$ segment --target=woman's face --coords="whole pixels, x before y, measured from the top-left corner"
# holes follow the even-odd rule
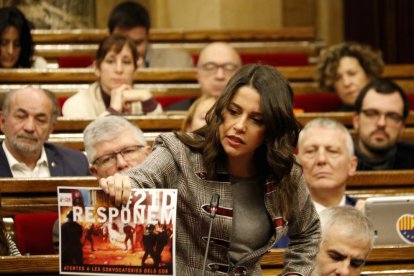
[[[220,138],[222,146],[228,157],[229,162],[233,161],[237,164],[252,164],[255,150],[264,142],[265,126],[263,120],[263,114],[261,108],[261,98],[256,89],[248,86],[242,86],[237,91],[227,107],[222,111],[223,121],[219,128]]]
[[[215,102],[215,98],[211,97],[204,100],[199,103],[194,112],[192,121],[191,122],[186,131],[189,132],[196,130],[202,127],[206,124],[206,117],[207,113],[214,104]]]
[[[334,87],[338,95],[343,103],[349,105],[353,105],[359,93],[362,89],[370,80],[366,73],[360,64],[357,58],[353,57],[346,56],[341,58],[337,70],[336,75],[336,79],[334,83]]]
[[[13,68],[16,64],[19,58],[21,52],[20,37],[19,31],[13,26],[7,26],[3,32],[1,37],[0,60],[0,68]]]
[[[104,91],[109,92],[123,84],[132,85],[133,83],[133,78],[135,70],[135,61],[134,61],[131,49],[125,44],[121,51],[117,53],[113,50],[108,51],[104,58],[99,67],[96,68],[96,74],[99,78],[102,88],[103,86]]]

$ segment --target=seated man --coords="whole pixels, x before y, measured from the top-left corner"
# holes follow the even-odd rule
[[[121,116],[112,116],[100,117],[91,122],[85,129],[83,133],[84,137],[85,150],[90,164],[89,168],[91,173],[99,179],[107,177],[126,170],[141,163],[150,153],[151,149],[148,145],[142,132],[140,129]],[[56,252],[59,252],[59,225],[57,220],[53,228],[53,240]]]
[[[319,252],[317,256],[317,263],[316,268],[312,275],[315,276],[341,275],[354,276],[360,275],[363,266],[373,246],[374,240],[374,230],[369,220],[359,211],[349,206],[339,206],[328,208],[321,212],[320,215],[322,238]]]
[[[89,124],[84,131],[84,139],[85,149],[90,166],[90,172],[99,178],[105,178],[133,167],[141,163],[151,152],[151,148],[148,146],[142,131],[137,127],[121,116],[107,116],[98,118]]]
[[[398,142],[399,136],[405,127],[405,121],[409,114],[409,101],[407,96],[401,87],[389,80],[385,79],[376,79],[365,86],[357,97],[355,104],[356,113],[354,114],[353,123],[354,127],[357,132],[357,136],[355,144],[356,155],[359,161],[357,170],[389,170],[414,169],[414,144]]]
[[[109,16],[108,24],[109,34],[119,34],[127,36],[135,43],[139,56],[137,63],[139,68],[146,67],[180,68],[190,68],[194,67],[192,58],[190,54],[184,50],[176,49],[156,49],[152,47],[149,42],[150,18],[148,11],[139,3],[131,1],[127,1],[119,4],[112,10]]]
[[[5,136],[5,138],[0,147],[0,177],[39,177],[62,176],[84,176],[89,175],[87,159],[82,152],[54,145],[46,142],[51,134],[58,115],[58,105],[55,97],[53,93],[40,89],[31,87],[27,87],[22,89],[9,92],[5,96],[3,100],[2,113],[0,114],[1,122],[1,129]]]
[[[357,163],[357,159],[354,154],[354,150],[352,138],[347,129],[340,122],[325,118],[319,118],[308,122],[300,133],[298,141],[298,157],[303,169],[303,173],[316,209],[318,213],[327,207],[348,205],[355,206],[362,211],[363,207],[363,201],[350,197],[345,194],[347,181],[348,177],[355,174]]]
[[[227,43],[223,42],[214,42],[209,44],[201,51],[197,64],[197,80],[200,86],[201,94],[203,96],[211,96],[215,98],[220,96],[232,75],[239,69],[242,64],[240,56],[234,48]],[[196,99],[189,99],[169,106],[167,110],[188,110],[191,105]]]

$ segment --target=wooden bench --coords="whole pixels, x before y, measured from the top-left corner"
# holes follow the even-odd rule
[[[26,85],[32,84],[41,85],[49,85],[51,90],[55,91],[54,87],[63,89],[67,92],[74,93],[81,89],[80,84],[85,86],[94,82],[97,78],[92,68],[76,69],[4,69],[0,70],[0,92],[7,91],[14,86],[16,88]],[[162,69],[139,69],[133,78],[137,85],[152,85],[154,89],[159,91],[168,90],[168,87],[173,84],[180,84],[185,86],[180,88],[191,88],[193,94],[195,88],[198,88],[195,69]],[[319,89],[318,84],[314,81],[316,66],[288,66],[286,67],[279,67],[278,70],[290,81],[295,93],[324,92]],[[409,93],[414,93],[414,65],[386,65],[383,76],[393,79],[398,83]],[[175,92],[181,87],[175,85]],[[187,87],[184,85],[191,85]]]
[[[95,177],[52,177],[50,178],[36,179],[0,178],[1,210],[4,216],[12,216],[18,213],[43,212],[52,212],[57,211],[57,186],[82,187],[97,187],[98,183]],[[386,171],[358,172],[353,176],[348,179],[347,193],[360,198],[365,198],[373,196],[401,195],[414,194],[414,170],[408,170],[404,171]]]
[[[91,83],[96,80],[96,76],[92,68],[85,68],[81,69],[4,69],[0,70],[0,81],[3,83],[37,83],[41,84],[54,83],[62,84],[63,83]],[[141,83],[196,83],[196,69],[145,68],[138,70],[134,77],[135,81]],[[289,66],[277,68],[288,80],[294,82],[313,82],[316,70],[316,66]],[[396,80],[405,80],[414,79],[414,65],[386,65],[383,76],[389,78]]]
[[[141,128],[145,132],[168,131],[181,129],[180,128],[185,117],[185,113],[176,112],[168,112],[163,115],[154,115],[132,116],[127,116],[125,117]],[[315,118],[329,118],[334,119],[342,123],[346,126],[350,128],[352,127],[352,120],[353,112],[322,112],[320,113],[300,113],[296,115],[299,122],[303,125]],[[64,132],[68,133],[80,133],[93,119],[74,119],[62,117],[59,117],[53,132],[58,133]],[[411,112],[406,123],[407,127],[414,126],[414,112]]]
[[[414,246],[376,246],[372,250],[364,267],[363,272],[370,275],[414,275]],[[4,256],[0,257],[0,273],[5,274],[11,273],[16,274],[29,274],[42,273],[42,275],[59,275],[59,255],[33,255],[31,256]],[[284,249],[273,249],[264,255],[261,262],[264,276],[277,275],[283,270],[283,259]]]
[[[3,216],[13,216],[20,213],[45,212],[57,212],[57,186],[84,187],[98,187],[98,182],[95,177],[90,177],[57,177],[37,179],[33,178],[21,179],[23,178],[0,178],[1,211]]]
[[[231,42],[236,41],[298,41],[303,40],[307,41],[316,39],[316,35],[315,28],[311,27],[285,27],[271,30],[189,30],[173,29],[150,29],[149,39],[152,43],[161,42],[202,42],[225,41]],[[35,44],[83,44],[87,43],[94,44],[98,43],[104,39],[108,34],[106,29],[74,29],[70,30],[33,30],[32,33],[33,40]]]

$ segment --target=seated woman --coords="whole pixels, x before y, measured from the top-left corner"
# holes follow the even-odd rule
[[[6,231],[2,216],[0,216],[0,256],[19,256],[21,255],[18,249],[17,248],[15,243],[12,238]]]
[[[34,46],[30,29],[30,24],[21,11],[14,7],[4,7],[0,9],[0,36],[1,40],[0,49],[0,68],[46,68],[47,64],[46,60],[40,57],[33,56],[34,52]]]
[[[353,42],[346,42],[340,44],[334,45],[323,51],[320,56],[317,68],[317,78],[321,89],[328,91],[335,91],[338,95],[343,104],[339,111],[354,111],[354,103],[359,93],[366,84],[373,79],[379,77],[383,70],[384,66],[381,51],[372,49],[370,46]]]
[[[211,108],[214,104],[217,98],[210,96],[201,96],[191,105],[182,126],[181,130],[184,132],[191,132],[200,128],[206,124],[206,117],[207,113]]]
[[[146,90],[133,89],[133,79],[137,66],[136,61],[138,58],[138,54],[132,41],[126,37],[121,35],[112,35],[102,41],[99,46],[94,64],[95,68],[95,73],[98,78],[96,82],[90,85],[88,89],[81,91],[67,99],[63,105],[62,112],[64,117],[92,118],[109,114],[131,114],[162,113],[162,106],[155,100],[150,92]]]

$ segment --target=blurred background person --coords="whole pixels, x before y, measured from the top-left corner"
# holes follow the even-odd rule
[[[339,111],[353,111],[355,101],[359,93],[368,82],[381,75],[384,67],[384,63],[382,59],[382,54],[379,50],[375,50],[367,45],[354,42],[344,42],[330,47],[324,50],[322,50],[317,67],[317,77],[320,88],[324,90],[336,92],[343,104]]]
[[[317,265],[315,270],[311,276],[327,276],[331,275],[344,276],[359,276],[367,258],[374,244],[374,230],[370,221],[366,218],[364,214],[354,208],[347,206],[337,206],[328,208],[322,211],[320,215],[322,238],[319,252],[317,256]]]
[[[15,7],[2,7],[0,10],[0,34],[1,38],[0,51],[0,68],[46,68],[47,64],[46,60],[40,57],[34,56],[34,45],[31,33],[30,23],[29,22],[21,11]]]
[[[128,36],[133,42],[137,49],[138,55],[137,63],[139,67],[153,67],[176,68],[189,68],[194,67],[193,61],[191,55],[184,50],[176,49],[157,49],[152,47],[149,41],[149,31],[151,26],[151,22],[149,14],[146,8],[139,3],[131,1],[126,1],[119,4],[110,12],[108,23],[108,29],[110,34],[120,34]]]
[[[364,206],[363,201],[346,195],[346,186],[348,177],[355,174],[358,160],[354,154],[354,147],[352,138],[346,127],[337,121],[326,118],[318,118],[307,123],[299,135],[298,146],[298,157],[303,169],[304,176],[317,212],[319,213],[327,207],[348,205],[356,207],[362,211]]]
[[[214,42],[207,45],[200,53],[197,65],[197,79],[199,86],[200,84],[201,95],[211,96],[216,98],[220,96],[229,80],[237,70],[241,67],[242,63],[240,56],[234,48],[230,44],[223,42]],[[168,110],[188,110],[195,99],[187,99],[168,106]]]
[[[414,144],[407,142],[398,142],[399,138],[402,132],[405,128],[405,123],[409,114],[409,101],[407,95],[401,87],[392,81],[387,79],[376,79],[365,86],[357,98],[355,104],[356,110],[353,119],[353,126],[357,133],[355,144],[356,155],[359,161],[357,170],[393,170],[414,169]]]
[[[208,111],[209,111],[216,101],[216,98],[211,96],[202,96],[196,100],[190,107],[182,126],[181,130],[184,132],[191,132],[202,127],[202,126],[206,125],[206,116]]]
[[[62,110],[63,116],[67,117],[90,118],[111,114],[131,114],[162,113],[162,106],[156,101],[148,90],[138,89],[133,89],[133,80],[137,67],[136,61],[138,56],[135,46],[130,39],[122,35],[112,35],[103,40],[100,44],[96,54],[95,67],[95,73],[99,80],[90,85],[88,89],[80,91],[65,101]]]

